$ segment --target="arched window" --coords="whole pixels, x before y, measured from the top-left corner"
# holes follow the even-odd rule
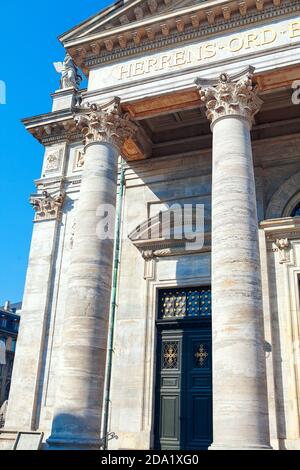
[[[295,217],[299,216],[300,218],[300,203],[299,201],[292,211],[291,216],[291,217]]]

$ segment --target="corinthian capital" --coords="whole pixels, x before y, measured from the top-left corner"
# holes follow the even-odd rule
[[[121,109],[119,98],[115,98],[107,104],[100,104],[94,103],[85,108],[82,108],[79,114],[74,117],[78,127],[84,136],[86,145],[97,142],[105,142],[110,143],[118,147],[120,151],[126,139],[133,137],[137,130],[137,126],[131,119],[128,113],[123,113]]]
[[[207,118],[213,123],[218,119],[227,116],[239,116],[248,120],[250,126],[252,125],[254,116],[259,110],[262,104],[262,100],[257,95],[257,91],[253,84],[253,76],[249,70],[237,79],[231,78],[225,73],[221,74],[218,80],[209,84],[207,81],[195,80],[200,93],[201,101],[205,103],[207,110]]]
[[[30,199],[30,203],[34,209],[36,214],[35,217],[35,221],[58,219],[61,217],[61,212],[65,197],[65,193],[60,193],[55,196],[50,195],[47,191],[43,191],[42,195],[33,195]]]

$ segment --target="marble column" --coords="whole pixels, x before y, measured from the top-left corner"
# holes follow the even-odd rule
[[[262,303],[256,198],[250,131],[254,115],[259,111],[261,103],[253,86],[251,73],[247,73],[235,80],[231,80],[227,74],[222,74],[217,82],[203,85],[198,81],[202,101],[206,104],[208,119],[212,122],[213,140],[212,222],[212,300],[213,368],[213,449],[270,449],[269,436]]]
[[[62,338],[62,355],[57,386],[56,403],[52,434],[48,441],[50,447],[60,446],[65,449],[99,449],[106,354],[108,323],[111,291],[114,239],[114,212],[116,203],[118,158],[124,140],[135,132],[135,124],[125,115],[121,111],[119,99],[115,99],[104,106],[94,105],[78,114],[76,120],[85,137],[85,155],[80,194],[76,214],[77,221],[71,258],[66,296],[66,306]],[[109,231],[112,236],[104,237],[99,225],[107,210],[110,222]]]

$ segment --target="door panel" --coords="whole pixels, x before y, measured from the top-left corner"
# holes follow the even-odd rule
[[[186,449],[207,449],[212,441],[212,362],[211,339],[211,327],[199,327],[195,330],[186,329],[184,337],[184,344],[186,344],[185,364],[183,368],[185,377],[183,391],[185,409],[186,421],[186,428],[184,434],[184,444]]]
[[[177,395],[174,396],[170,395],[163,395],[161,398],[161,432],[162,436],[165,440],[169,440],[178,441],[179,437],[179,420],[178,422],[179,414],[179,396]]]
[[[190,323],[178,322],[174,324],[158,324],[157,361],[157,367],[155,425],[155,448],[175,450],[179,449],[192,450],[207,449],[212,441],[212,363],[211,330],[210,322],[193,322],[193,327]]]
[[[182,331],[162,331],[159,335],[158,346],[159,358],[158,391],[159,406],[156,407],[159,410],[156,418],[159,435],[159,442],[156,443],[160,448],[173,450],[180,448],[180,413],[181,405],[180,400],[181,378],[182,356]]]

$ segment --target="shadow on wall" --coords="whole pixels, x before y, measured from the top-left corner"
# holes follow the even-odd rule
[[[278,303],[277,290],[273,287],[272,295],[270,295],[270,303],[272,314],[272,345],[273,363],[275,379],[275,406],[277,434],[279,445],[279,450],[287,450],[284,444],[284,440],[287,439],[286,420],[286,414],[284,396],[283,374],[282,361],[282,348],[280,334],[278,310]],[[275,273],[276,270],[274,257],[270,257],[268,261],[269,267],[268,265],[269,272]]]
[[[97,435],[93,429],[89,429],[87,424],[88,420],[86,416],[80,417],[77,415],[69,413],[61,413],[54,417],[52,425],[52,431],[50,436],[47,440],[47,450],[101,450],[104,441],[100,437],[100,423],[99,426],[99,435]]]
[[[57,262],[59,254],[59,241],[64,235],[66,228],[67,220],[63,220],[58,225],[52,264],[53,267],[51,279],[49,287],[49,298],[47,308],[47,315],[45,329],[45,338],[43,346],[43,358],[41,362],[42,365],[39,378],[39,384],[37,396],[36,415],[35,426],[38,430],[40,426],[40,420],[42,404],[43,390],[44,390],[43,385],[45,383],[46,373],[47,355],[49,352],[49,347],[51,323],[53,320],[52,313],[54,304],[56,299],[54,295],[55,289],[55,282],[59,273],[57,270]],[[64,206],[63,214],[69,215],[74,208],[74,201],[67,196]],[[71,234],[73,237],[73,232]]]

